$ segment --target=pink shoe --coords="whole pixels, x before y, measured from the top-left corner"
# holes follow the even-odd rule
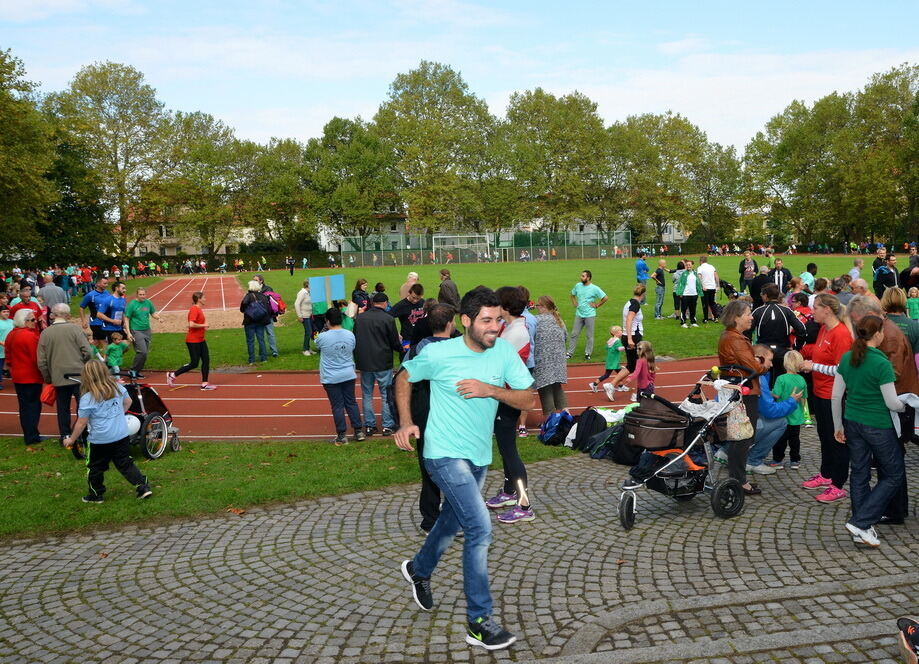
[[[174,372],[167,372],[166,377],[167,386],[171,388],[175,386],[175,379],[176,377]]]
[[[831,480],[822,476],[822,475],[818,473],[802,483],[801,486],[807,489],[819,489],[828,487],[832,484]]]
[[[815,499],[822,503],[830,503],[847,497],[847,491],[843,489],[839,489],[831,484],[824,492],[816,496]]]

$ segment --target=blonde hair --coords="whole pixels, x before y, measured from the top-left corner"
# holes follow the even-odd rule
[[[617,337],[622,335],[623,329],[620,325],[615,325],[610,327],[610,336]]]
[[[655,356],[652,345],[649,341],[643,340],[637,344],[637,357],[646,359],[650,373],[656,373]]]
[[[566,327],[558,312],[557,307],[552,298],[547,295],[543,295],[538,298],[538,304],[544,308],[546,312],[552,315],[558,326],[564,329]]]
[[[87,362],[84,366],[81,372],[81,393],[85,394],[89,393],[95,402],[100,403],[109,400],[115,397],[117,393],[117,384],[114,378],[109,372],[105,364],[98,360],[94,359]]]
[[[908,298],[919,298],[919,288],[915,287],[911,287],[908,292]]]
[[[783,360],[783,365],[787,373],[798,374],[800,372],[804,362],[803,356],[798,351],[792,350],[786,353]]]
[[[881,308],[886,313],[905,313],[907,305],[907,298],[903,289],[896,287],[886,289],[881,298]]]

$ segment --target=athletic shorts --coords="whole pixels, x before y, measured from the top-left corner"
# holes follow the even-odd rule
[[[110,336],[111,332],[106,331],[100,326],[90,326],[93,340],[99,341],[103,340],[108,342],[110,340]]]

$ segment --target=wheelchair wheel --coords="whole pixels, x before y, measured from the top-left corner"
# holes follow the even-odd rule
[[[86,433],[85,429],[78,439],[74,441],[73,445],[70,449],[75,459],[80,460],[84,460],[86,457],[87,431]]]
[[[168,443],[169,434],[167,425],[163,417],[158,413],[150,413],[145,417],[138,435],[142,453],[149,459],[159,459],[164,453]]]
[[[635,505],[636,501],[634,492],[628,491],[624,491],[620,496],[618,510],[620,522],[622,526],[625,530],[629,530],[634,526],[635,518]]]
[[[711,495],[711,502],[713,511],[715,515],[721,518],[730,518],[736,516],[742,511],[744,503],[744,494],[742,486],[736,479],[731,478],[727,478],[717,482],[714,486]]]

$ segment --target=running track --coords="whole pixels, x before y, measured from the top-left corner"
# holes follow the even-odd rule
[[[245,293],[235,277],[227,276],[200,275],[187,277],[168,277],[146,289],[148,298],[154,301],[158,311],[162,313],[179,312],[185,313],[192,304],[191,295],[198,290],[205,294],[205,310],[237,310]]]
[[[172,389],[165,386],[165,373],[147,371],[147,378],[171,410],[183,440],[324,439],[334,435],[334,428],[327,399],[316,372],[274,372],[235,374],[211,373],[211,382],[219,387],[214,392],[200,392],[196,375]],[[669,400],[679,402],[688,394],[697,379],[718,360],[714,357],[658,363],[656,392]],[[570,365],[567,394],[572,412],[576,414],[591,405],[610,405],[602,391],[598,395],[589,391],[587,384],[603,372],[602,364]],[[20,436],[17,401],[12,384],[5,380],[5,388],[0,394],[0,436]],[[57,435],[55,408],[44,406],[40,428],[43,435]],[[537,409],[528,416],[528,425],[535,428],[541,420],[541,412]],[[628,404],[629,393],[618,393],[616,405]],[[375,400],[375,412],[379,414],[379,396]],[[360,390],[358,381],[357,400],[360,409]]]

